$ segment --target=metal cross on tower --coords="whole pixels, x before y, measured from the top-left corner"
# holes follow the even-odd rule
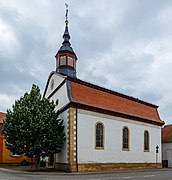
[[[66,16],[65,14],[66,18],[66,22],[68,22],[68,5],[69,4],[65,3],[66,9]]]

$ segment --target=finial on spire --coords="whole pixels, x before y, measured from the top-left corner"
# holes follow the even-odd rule
[[[66,9],[66,13],[65,17],[66,15],[66,19],[65,22],[67,27],[68,25],[68,5],[69,4],[65,3]]]

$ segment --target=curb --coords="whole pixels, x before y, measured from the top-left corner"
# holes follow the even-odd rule
[[[28,174],[32,175],[30,174],[35,175],[68,175],[68,173],[62,172],[41,172],[37,171],[39,172],[35,172],[27,171],[17,170],[6,168],[0,168],[0,171],[11,173],[20,174]],[[70,176],[70,173],[69,174]]]
[[[170,168],[155,169],[151,169],[129,170],[124,170],[118,171],[120,170],[114,171],[108,171],[92,172],[76,172],[72,173],[62,172],[42,172],[44,171],[40,172],[39,171],[37,172],[33,172],[17,170],[6,168],[0,168],[0,171],[11,173],[20,174],[41,175],[57,175],[64,176],[81,175],[86,175],[103,174],[109,174],[122,173],[143,172],[160,171],[172,171],[172,169]]]

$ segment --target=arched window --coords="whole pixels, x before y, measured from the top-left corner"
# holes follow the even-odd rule
[[[123,127],[123,150],[129,150],[129,131],[128,127]]]
[[[53,90],[54,86],[54,79],[52,79],[51,82],[51,90]]]
[[[104,148],[104,127],[102,123],[98,122],[97,124],[96,122],[95,129],[95,137],[96,135],[95,139],[96,143],[95,141],[95,146],[97,149],[101,149]]]
[[[149,151],[149,133],[146,129],[144,132],[144,151]]]

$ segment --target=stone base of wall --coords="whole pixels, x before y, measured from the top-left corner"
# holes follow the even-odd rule
[[[88,172],[105,171],[121,170],[138,169],[158,169],[162,168],[162,164],[160,163],[127,163],[94,163],[96,164],[90,163],[92,164],[78,164],[78,172]],[[68,164],[64,164],[56,163],[55,166],[56,169],[62,170],[68,172],[77,172],[72,170],[76,169],[77,168],[73,168],[72,165]]]
[[[76,165],[72,165],[64,163],[55,163],[55,169],[61,170],[67,172],[77,172],[76,167]]]
[[[108,171],[119,170],[136,169],[151,169],[162,168],[162,164],[161,163],[155,164],[157,163],[98,163],[100,164],[95,163],[97,164],[79,164],[78,167],[78,171],[81,172],[86,172],[103,171]]]

